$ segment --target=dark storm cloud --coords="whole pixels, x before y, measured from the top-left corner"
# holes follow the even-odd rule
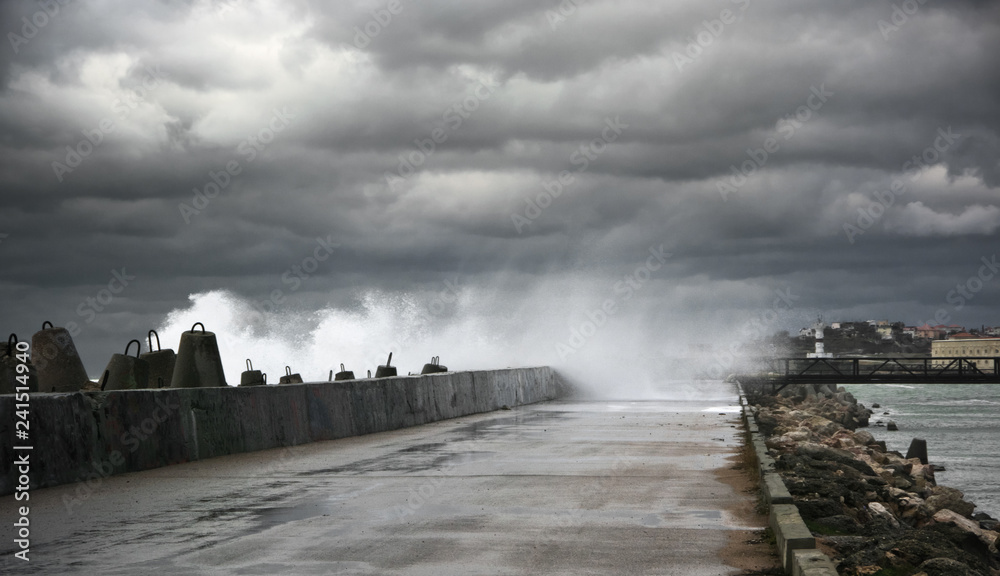
[[[643,322],[683,313],[715,318],[713,310],[759,311],[774,290],[794,286],[800,310],[922,321],[939,307],[951,285],[974,273],[978,259],[993,254],[1000,217],[1000,76],[993,61],[1000,48],[1000,8],[993,2],[707,2],[481,2],[459,7],[450,2],[274,2],[229,1],[64,3],[50,16],[37,2],[7,2],[0,7],[7,45],[0,53],[0,181],[3,326],[29,333],[43,318],[82,319],[76,309],[124,266],[138,280],[88,327],[93,355],[123,330],[153,324],[195,292],[226,288],[258,302],[282,284],[282,274],[309,255],[319,237],[340,244],[333,259],[290,296],[290,307],[350,303],[360,289],[432,291],[452,274],[514,293],[551,277],[576,273],[601,292],[661,242],[675,254],[664,272],[663,304]],[[998,289],[990,284],[958,321],[1000,323]]]

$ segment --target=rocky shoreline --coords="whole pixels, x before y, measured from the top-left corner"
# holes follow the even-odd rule
[[[803,385],[786,388],[779,396],[750,394],[752,409],[769,450],[803,520],[816,537],[818,546],[831,556],[840,574],[850,576],[1000,576],[1000,555],[997,550],[1000,523],[985,513],[975,513],[975,505],[965,500],[961,491],[936,484],[933,464],[892,451],[866,431],[872,411],[857,402],[849,392],[824,385]]]

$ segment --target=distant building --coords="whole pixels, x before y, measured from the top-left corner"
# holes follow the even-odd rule
[[[832,324],[831,322],[830,328],[834,330],[840,330],[841,328],[841,323],[839,322],[833,322]]]
[[[878,325],[876,330],[882,340],[893,340],[893,334],[892,327],[888,325]]]
[[[941,324],[933,327],[936,329],[944,331],[947,335],[965,332],[965,328],[961,326],[952,324],[953,325],[946,325]]]
[[[924,338],[934,340],[944,340],[947,335],[947,331],[937,327],[932,327],[926,324],[925,324],[915,329],[915,337],[920,338]]]
[[[878,327],[889,326],[889,321],[887,320],[879,320],[874,324]]]
[[[903,328],[902,332],[903,334],[911,337],[915,337],[916,335],[917,328],[915,327],[908,326]]]
[[[981,339],[981,337],[967,332],[960,332],[958,333],[952,334],[947,337],[947,340],[962,340],[977,339]]]
[[[978,338],[966,333],[960,337],[932,342],[931,353],[932,358],[947,357],[959,357],[963,358],[978,357],[1000,357],[1000,338]]]

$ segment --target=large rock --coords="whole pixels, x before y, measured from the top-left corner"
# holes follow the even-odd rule
[[[920,497],[911,494],[900,498],[898,504],[900,511],[900,515],[902,519],[912,525],[926,521],[934,515],[934,510]]]
[[[863,527],[852,517],[842,514],[839,514],[831,516],[814,519],[813,524],[824,529],[828,532],[833,532],[842,535],[848,535],[859,534]]]
[[[979,563],[976,556],[960,548],[947,536],[932,530],[910,530],[903,533],[900,539],[883,543],[881,547],[884,549],[890,547],[894,554],[900,557],[913,566],[918,566],[928,560],[938,558],[948,558],[955,559],[967,566]],[[973,536],[973,540],[978,541]]]
[[[975,508],[974,504],[964,500],[964,494],[959,490],[953,488],[942,486],[935,486],[931,489],[932,495],[926,499],[926,503],[936,512],[946,509],[957,513],[965,517],[970,517]]]
[[[843,426],[838,423],[826,418],[818,416],[813,416],[802,420],[801,425],[806,427],[822,437],[828,437],[843,429]]]
[[[864,431],[854,432],[854,438],[856,443],[862,446],[867,446],[875,443],[876,441],[874,437],[870,432]]]
[[[810,429],[804,427],[800,427],[789,431],[786,434],[791,441],[798,442],[809,441],[813,435]]]
[[[756,416],[758,426],[761,433],[767,436],[771,435],[775,428],[779,425],[779,421],[775,415],[769,410],[762,408]]]
[[[996,553],[997,532],[983,530],[977,521],[971,520],[951,510],[945,509],[937,512],[932,516],[935,522],[952,524],[969,533],[974,535],[990,548],[992,552]]]
[[[895,516],[885,505],[879,502],[871,502],[868,507],[873,519],[877,519],[883,522],[893,528],[899,528],[900,526],[898,519]]]
[[[765,444],[768,449],[782,451],[793,448],[796,444],[796,441],[791,438],[788,434],[777,436],[771,436],[766,439]]]
[[[842,462],[853,461],[853,454],[848,451],[834,448],[821,444],[810,442],[803,442],[798,445],[796,449],[796,454],[803,456],[808,456],[814,459],[824,461]]]
[[[827,384],[821,384],[816,387],[817,394],[826,398],[830,398],[834,396],[835,392],[831,386]]]
[[[811,520],[819,518],[827,518],[833,516],[840,516],[844,514],[844,508],[840,501],[829,498],[797,498],[795,503],[801,515],[804,519]]]
[[[917,569],[929,576],[981,576],[979,572],[971,569],[965,564],[952,559],[943,558],[933,558],[922,563]]]

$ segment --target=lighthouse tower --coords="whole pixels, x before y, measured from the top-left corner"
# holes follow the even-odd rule
[[[813,326],[815,337],[815,353],[807,353],[807,358],[833,358],[833,354],[824,352],[824,331],[825,325],[820,317]]]

